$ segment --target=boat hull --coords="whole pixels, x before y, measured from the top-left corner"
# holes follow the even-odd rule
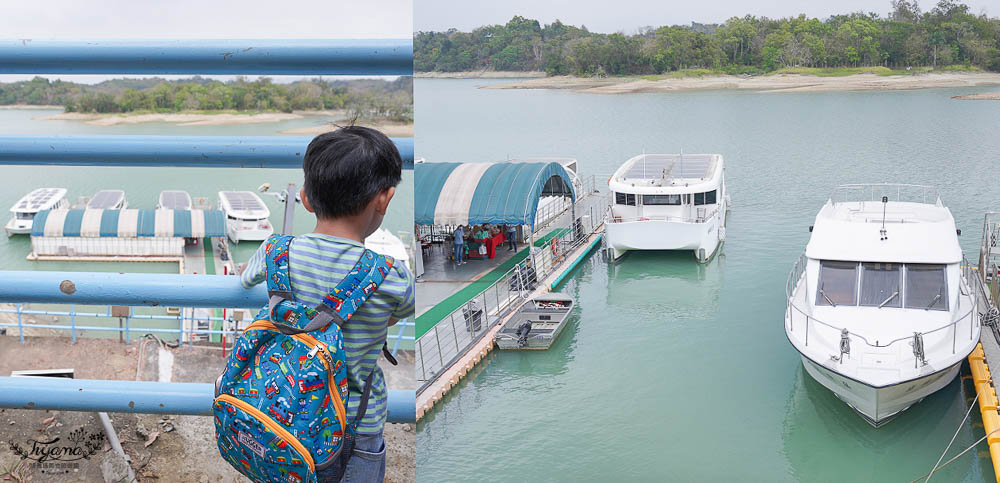
[[[5,225],[5,231],[8,236],[20,234],[29,234],[31,230],[33,222],[32,220],[17,220],[13,218]]]
[[[237,225],[230,220],[230,222],[227,227],[227,232],[229,239],[235,243],[239,243],[241,241],[261,241],[265,240],[274,233],[273,228],[268,224],[267,228],[253,227],[255,228],[245,228]]]
[[[802,363],[807,373],[815,380],[831,391],[873,426],[878,427],[886,423],[894,417],[914,404],[944,387],[952,381],[959,372],[961,362],[955,364],[942,370],[908,381],[881,387],[870,386],[843,376],[802,356]]]
[[[701,223],[677,221],[650,220],[607,223],[605,236],[616,260],[631,250],[673,250],[692,251],[700,262],[706,262],[711,258],[720,244],[720,217],[718,214]]]

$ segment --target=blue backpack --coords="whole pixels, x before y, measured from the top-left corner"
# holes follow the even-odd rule
[[[288,273],[288,251],[292,236],[274,235],[267,240],[265,248],[269,300],[235,344],[225,370],[216,383],[216,396],[213,404],[217,441],[222,457],[239,471],[254,481],[316,482],[316,472],[332,467],[339,480],[352,453],[357,422],[364,418],[374,370],[367,378],[357,413],[352,419],[347,416],[348,386],[345,354],[340,326],[349,319],[385,279],[395,261],[367,249],[345,279],[330,292],[319,306],[311,308],[292,301]],[[324,332],[325,343],[314,336]],[[383,347],[389,362],[397,363]]]

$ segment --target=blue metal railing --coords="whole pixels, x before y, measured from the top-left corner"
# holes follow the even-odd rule
[[[412,40],[218,40],[40,41],[24,40],[0,40],[0,74],[183,74],[412,75]],[[300,168],[307,138],[234,137],[94,136],[0,136],[0,164],[45,165]],[[0,302],[104,305],[254,308],[262,305],[266,299],[266,288],[242,289],[237,278],[228,276],[58,272],[0,271]],[[211,384],[166,383],[1,377],[0,407],[209,415],[214,390]],[[415,421],[414,391],[389,391],[390,421]],[[413,161],[413,139],[394,139],[405,161]],[[75,335],[75,315],[71,315]]]
[[[34,328],[70,331],[73,343],[77,342],[77,333],[81,331],[118,332],[124,334],[125,342],[130,343],[131,332],[177,335],[179,342],[183,340],[183,334],[222,335],[239,336],[240,330],[184,329],[184,321],[221,321],[232,320],[221,317],[194,317],[146,314],[135,314],[131,308],[128,316],[120,317],[111,314],[110,306],[105,313],[95,312],[77,312],[72,304],[69,311],[36,310],[26,309],[19,302],[14,309],[0,308],[0,313],[15,314],[17,319],[17,323],[0,323],[0,328],[17,328],[20,342],[24,343],[24,328]],[[414,341],[414,336],[405,334],[407,327],[415,327],[415,323],[408,319],[397,321],[396,326],[400,328],[396,333],[387,335],[387,339],[392,341],[392,354],[397,355],[401,340]],[[59,316],[70,317],[71,325],[41,324],[36,323],[24,324],[22,317],[26,315]],[[76,317],[84,317],[117,319],[124,319],[124,327],[76,325]],[[172,329],[149,327],[130,327],[130,319],[146,320],[177,321],[178,329]]]
[[[301,169],[303,154],[312,138],[281,136],[223,136],[67,135],[63,136],[0,136],[0,165],[116,166],[157,167],[222,167],[245,168],[282,168]],[[406,166],[412,166],[414,145],[412,138],[393,138]]]
[[[12,39],[0,41],[0,74],[190,74],[331,75],[412,75],[413,42],[409,39],[369,40],[266,40],[258,39],[236,40],[107,40],[63,41]]]
[[[214,395],[214,385],[209,383],[170,383],[139,381],[96,380],[43,377],[0,377],[0,408],[24,409],[119,412],[186,415],[212,415],[212,406]],[[406,390],[388,390],[388,422],[415,422],[415,392]]]

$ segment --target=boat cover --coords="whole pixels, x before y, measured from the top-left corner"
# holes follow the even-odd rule
[[[143,209],[108,210],[94,209],[58,209],[40,211],[34,218],[30,236],[65,237],[181,237],[189,238],[218,237],[226,237],[226,216],[222,210],[175,210],[163,209],[159,210]]]
[[[420,225],[495,224],[509,224],[530,225],[533,231],[538,202],[541,196],[565,196],[575,200],[575,194],[570,176],[561,164],[551,161],[537,162],[520,162],[480,163],[420,163],[415,165],[414,183],[415,193],[415,223]]]

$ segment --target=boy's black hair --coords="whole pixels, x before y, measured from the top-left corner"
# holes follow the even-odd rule
[[[318,218],[336,218],[355,215],[361,212],[376,195],[383,190],[397,185],[401,181],[402,159],[393,142],[380,131],[360,126],[349,126],[316,136],[308,146],[303,160],[304,188],[308,201]]]

